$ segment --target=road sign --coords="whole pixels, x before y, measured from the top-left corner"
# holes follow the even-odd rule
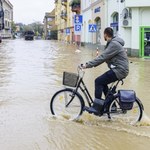
[[[113,27],[117,27],[118,26],[118,22],[114,22],[116,23],[111,23],[110,26]]]
[[[83,20],[83,19],[82,15],[75,15],[74,18],[74,23],[77,24],[82,24]]]
[[[70,28],[66,28],[66,35],[70,35]]]
[[[82,28],[83,16],[81,15],[75,15],[74,18],[74,34],[77,35],[81,35]]]
[[[81,34],[82,26],[81,24],[75,24],[74,29],[75,36],[76,35],[80,35]]]
[[[81,25],[75,25],[75,31],[79,32],[80,30],[81,32]]]
[[[97,25],[95,24],[89,24],[89,32],[97,32]]]

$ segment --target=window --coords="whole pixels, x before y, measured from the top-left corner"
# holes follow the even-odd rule
[[[118,26],[119,20],[119,16],[117,12],[115,12],[112,16],[112,22],[110,26],[112,27],[114,31],[114,35],[116,35],[118,31]]]
[[[96,37],[96,41],[97,43],[101,43],[101,21],[100,17],[97,17],[95,20],[97,27]]]

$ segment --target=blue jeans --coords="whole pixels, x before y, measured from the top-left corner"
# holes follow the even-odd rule
[[[111,70],[108,71],[102,75],[95,79],[95,98],[100,99],[102,98],[102,93],[103,91],[105,96],[106,96],[108,92],[108,86],[107,85],[118,80],[115,73]]]

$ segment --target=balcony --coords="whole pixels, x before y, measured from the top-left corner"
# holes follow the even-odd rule
[[[70,5],[72,12],[76,12],[78,15],[80,12],[80,8],[81,10],[80,4],[80,0],[72,0],[70,3]]]
[[[126,7],[145,7],[150,6],[150,0],[126,0],[125,3]]]
[[[67,11],[61,11],[60,17],[65,20],[67,20]]]
[[[67,0],[61,0],[61,4],[65,6],[67,6]]]

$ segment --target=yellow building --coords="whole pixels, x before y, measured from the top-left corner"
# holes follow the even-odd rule
[[[71,0],[55,0],[55,22],[58,28],[57,27],[58,31],[58,40],[63,41],[70,43],[74,42],[74,29],[73,20],[74,14],[71,10],[70,4],[69,6]]]
[[[49,39],[52,31],[56,31],[57,30],[57,26],[55,24],[55,9],[53,9],[50,13],[46,12],[48,13],[45,13],[44,22],[44,35],[45,39]]]

